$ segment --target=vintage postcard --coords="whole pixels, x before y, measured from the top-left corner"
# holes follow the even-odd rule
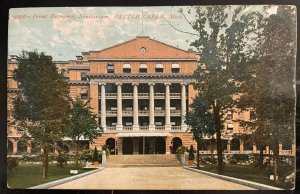
[[[106,7],[12,8],[9,12],[7,80],[8,118],[7,135],[7,187],[14,189],[140,190],[294,190],[296,173],[295,166],[297,148],[295,144],[295,108],[296,24],[296,7],[287,5],[226,5],[194,6]]]

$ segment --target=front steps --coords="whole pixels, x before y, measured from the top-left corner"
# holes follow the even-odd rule
[[[178,158],[177,154],[171,154],[167,155],[163,154],[154,154],[148,155],[110,155],[106,162],[105,167],[132,167],[137,166],[142,167],[140,166],[149,167],[158,167],[156,166],[163,167],[170,167],[181,166],[181,164]]]

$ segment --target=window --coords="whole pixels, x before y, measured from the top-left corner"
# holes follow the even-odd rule
[[[254,110],[250,110],[250,120],[255,120],[256,119],[256,115]]]
[[[84,81],[88,81],[87,77],[85,73],[81,73],[81,80]]]
[[[147,64],[140,64],[139,71],[139,73],[147,73]]]
[[[131,73],[131,65],[129,64],[123,64],[123,73]]]
[[[163,64],[156,64],[155,68],[155,72],[158,73],[163,73]]]
[[[114,64],[110,64],[112,63],[108,64],[107,65],[107,73],[114,73]]]
[[[81,89],[80,95],[81,99],[84,99],[82,100],[88,99],[88,93],[87,89]]]
[[[233,124],[232,123],[228,123],[227,126],[227,130],[232,131],[233,129]]]
[[[171,68],[172,73],[179,73],[180,72],[180,68],[179,64],[172,64],[172,70]]]
[[[232,120],[233,118],[232,111],[227,111],[227,120]]]

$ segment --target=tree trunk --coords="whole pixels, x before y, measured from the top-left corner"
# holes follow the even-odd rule
[[[76,141],[76,149],[75,162],[75,166],[77,169],[78,165],[78,161],[79,149],[79,137]]]
[[[215,102],[215,104],[213,106],[213,110],[215,123],[216,135],[217,152],[218,160],[218,174],[223,174],[223,167],[224,169],[223,162],[222,148],[221,133],[222,127],[221,123],[220,112],[216,99]]]
[[[223,162],[222,147],[221,135],[221,131],[219,129],[217,132],[217,147],[218,163],[218,174],[221,174],[222,176],[223,172],[223,167],[224,169]]]
[[[210,150],[211,152],[211,169],[214,169],[214,157],[213,153],[214,149],[214,143],[212,138],[211,140]]]
[[[274,161],[273,159],[274,171],[274,180],[275,184],[279,184],[279,180],[278,169],[278,158],[279,152],[278,154],[279,150],[277,149],[278,143],[277,146],[275,144],[273,151],[273,157]]]
[[[264,157],[263,150],[263,146],[260,146],[259,149],[260,153],[259,158],[259,162],[258,160],[259,164],[259,168],[262,169],[263,167],[263,161]]]
[[[197,150],[196,148],[197,152],[196,155],[197,164],[197,168],[200,168],[200,164],[199,159],[200,159],[199,152],[200,143],[198,139],[197,144]]]
[[[42,176],[43,178],[47,178],[48,172],[49,163],[48,158],[48,146],[46,145],[44,145],[43,150],[44,148],[43,156],[44,154],[43,167],[43,174]]]

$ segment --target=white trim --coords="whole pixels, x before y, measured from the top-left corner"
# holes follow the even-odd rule
[[[164,137],[171,136],[171,134],[169,133],[120,133],[115,136],[120,137]]]
[[[147,69],[147,64],[140,64],[139,68]]]
[[[163,64],[157,64],[156,63],[155,68],[163,68]]]
[[[193,61],[197,62],[197,58],[167,58],[169,59],[165,58],[147,58],[149,59],[142,58],[144,59],[138,58],[122,58],[118,59],[112,58],[102,58],[104,59],[98,58],[91,58],[87,60],[90,61]]]
[[[123,64],[123,68],[127,68],[130,69],[131,67],[131,65],[129,64]]]
[[[180,68],[179,64],[172,64],[172,68],[180,69],[178,68]]]

